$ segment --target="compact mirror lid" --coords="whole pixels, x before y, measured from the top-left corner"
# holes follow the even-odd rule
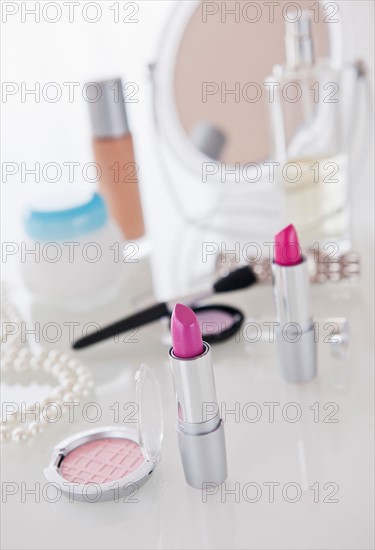
[[[159,384],[153,371],[147,365],[142,364],[136,375],[136,397],[138,405],[138,422],[137,426],[139,441],[144,456],[148,461],[158,462],[160,457],[161,448],[163,437],[163,421],[162,404]]]

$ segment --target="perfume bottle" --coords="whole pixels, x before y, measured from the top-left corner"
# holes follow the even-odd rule
[[[323,60],[315,62],[311,15],[308,11],[302,9],[302,14],[297,14],[286,23],[286,65],[274,67],[272,75],[266,80],[273,91],[269,98],[274,155],[277,162],[277,181],[281,185],[284,204],[285,221],[295,225],[300,235],[302,246],[306,248],[320,247],[320,251],[325,250],[327,255],[336,256],[346,252],[350,246],[350,219],[348,189],[348,172],[344,121],[342,115],[341,71],[336,70]]]
[[[130,132],[126,112],[121,78],[97,82],[100,92],[98,100],[90,102],[90,113],[93,136],[93,147],[95,159],[101,170],[100,189],[108,205],[111,214],[121,229],[126,240],[138,240],[142,238],[145,232],[141,201],[138,183],[138,167],[135,157],[132,136]]]

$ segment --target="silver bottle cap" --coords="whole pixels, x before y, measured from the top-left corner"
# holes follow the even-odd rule
[[[286,44],[286,48],[287,66],[293,68],[304,66],[309,66],[313,65],[315,60],[314,53],[314,48],[312,36],[312,24],[311,13],[303,9],[301,15],[296,11],[286,22],[286,36],[285,40]]]
[[[199,122],[193,129],[191,133],[191,139],[193,143],[203,154],[212,159],[219,160],[221,157],[222,152],[227,140],[225,134],[219,129],[207,122]]]
[[[90,85],[87,93],[88,97],[92,131],[95,138],[116,138],[129,133],[129,127],[126,113],[122,82],[121,78],[117,78],[98,82],[93,82],[92,87],[95,93],[90,94]]]

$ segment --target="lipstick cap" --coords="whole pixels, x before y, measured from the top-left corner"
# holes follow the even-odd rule
[[[180,451],[186,482],[191,486],[201,490],[204,483],[215,483],[219,485],[223,483],[227,476],[227,465],[224,429],[221,419],[216,428],[212,432],[201,434],[191,434],[178,428],[178,438]]]
[[[126,113],[122,82],[121,78],[114,79],[96,82],[91,85],[96,87],[96,95],[92,98],[88,95],[91,123],[93,135],[97,138],[117,138],[129,133],[129,127]]]

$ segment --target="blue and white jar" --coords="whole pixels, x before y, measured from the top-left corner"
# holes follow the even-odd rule
[[[90,309],[99,306],[113,297],[123,281],[122,237],[119,230],[109,217],[103,197],[96,193],[91,193],[70,205],[61,197],[50,200],[47,206],[33,206],[29,210],[24,221],[24,225],[27,238],[22,259],[22,270],[25,284],[34,296],[45,301],[62,305],[75,309]]]

